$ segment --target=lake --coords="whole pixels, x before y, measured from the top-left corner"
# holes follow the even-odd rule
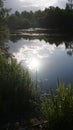
[[[71,83],[72,85],[73,83],[73,43],[72,39],[73,37],[68,35],[55,35],[48,36],[50,35],[45,36],[45,35],[39,37],[37,36],[20,36],[14,35],[9,39],[8,43],[6,43],[9,47],[9,53],[11,53],[17,61],[18,63],[21,62],[21,64],[25,69],[25,67],[29,69],[29,72],[32,78],[35,82],[37,85],[37,87],[40,86],[42,90],[47,91],[48,91],[49,88],[53,88],[53,89],[57,87],[57,85],[58,81],[63,82],[64,82],[67,84]]]

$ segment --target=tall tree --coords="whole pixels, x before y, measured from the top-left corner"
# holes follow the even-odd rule
[[[6,25],[6,20],[7,16],[8,12],[7,14],[8,10],[6,8],[5,10],[3,4],[4,6],[3,1],[4,0],[0,0],[0,49],[1,49],[5,51],[4,46],[4,42],[8,39],[8,35],[9,33],[8,29]]]
[[[73,0],[68,0],[68,3],[66,4],[66,8],[73,9]]]

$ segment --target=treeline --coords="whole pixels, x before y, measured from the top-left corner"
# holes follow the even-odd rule
[[[52,7],[47,8],[43,11],[39,10],[33,13],[32,11],[29,12],[25,11],[21,12],[21,13],[17,11],[13,14],[9,15],[7,19],[7,24],[10,29],[10,30],[23,29],[33,27],[47,28],[60,29],[72,29],[73,27],[73,10],[68,9],[70,8],[62,9],[58,8],[60,7],[54,7],[50,6]]]
[[[3,8],[3,2],[4,1],[0,0],[0,46],[1,48],[1,43],[3,43],[8,37],[8,30],[6,22],[7,20],[7,14],[8,10]]]

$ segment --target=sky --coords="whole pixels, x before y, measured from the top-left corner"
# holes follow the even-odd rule
[[[44,9],[49,7],[50,6],[59,6],[61,8],[65,8],[65,7],[67,0],[5,0],[5,7],[8,8],[12,8],[12,12],[15,12],[16,10],[20,11],[20,12],[25,10],[28,11],[32,10],[33,12],[38,10],[41,9],[39,10],[44,10]]]

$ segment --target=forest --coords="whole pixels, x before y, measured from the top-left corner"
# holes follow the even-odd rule
[[[44,28],[53,29],[64,30],[62,31],[67,30],[72,30],[73,26],[73,10],[72,10],[67,7],[65,8],[67,9],[61,9],[58,7],[49,6],[51,7],[47,8],[43,11],[39,10],[35,12],[30,11],[30,12],[25,11],[21,12],[21,13],[17,11],[13,14],[7,16],[7,23],[8,27],[11,31],[14,30],[20,29],[33,28]]]
[[[58,7],[51,7],[48,9],[43,10],[45,11],[40,11],[40,10],[34,13],[32,12],[33,11],[29,12],[24,11],[20,13],[17,11],[13,14],[9,15],[7,9],[4,9],[2,0],[0,0],[0,130],[22,130],[26,129],[35,130],[35,128],[41,130],[48,130],[46,129],[53,130],[59,130],[68,129],[72,130],[73,128],[73,90],[71,85],[67,86],[63,83],[58,82],[58,84],[56,92],[53,92],[51,89],[49,92],[49,96],[47,97],[42,97],[39,89],[35,87],[34,81],[32,81],[31,77],[27,69],[26,68],[22,69],[21,64],[19,64],[8,54],[7,49],[8,48],[5,48],[4,44],[8,39],[11,30],[13,32],[14,30],[32,27],[57,28],[62,29],[66,28],[71,29],[73,26],[73,10],[69,10],[67,7],[65,10],[61,9]]]

